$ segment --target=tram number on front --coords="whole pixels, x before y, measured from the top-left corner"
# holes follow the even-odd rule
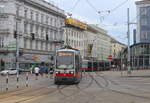
[[[70,56],[74,54],[72,53],[67,53],[61,52],[57,54],[59,55],[57,56]]]

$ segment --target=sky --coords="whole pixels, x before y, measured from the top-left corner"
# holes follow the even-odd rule
[[[73,17],[89,24],[96,24],[100,27],[108,31],[108,34],[117,40],[125,44],[127,44],[127,8],[131,9],[130,10],[130,21],[132,22],[136,22],[136,8],[135,1],[138,1],[136,0],[47,0],[45,1],[49,1],[60,7],[61,9],[65,10],[66,13],[71,13]],[[132,32],[136,27],[136,25],[131,25],[131,45],[133,42],[133,36]],[[110,13],[107,12],[110,10]],[[99,13],[97,12],[100,11]]]

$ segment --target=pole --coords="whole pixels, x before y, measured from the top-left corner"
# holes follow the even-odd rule
[[[93,65],[94,65],[93,61],[94,63],[93,59],[93,55],[92,57],[92,72],[93,72],[94,66]]]
[[[130,20],[129,7],[127,10],[127,16],[128,26],[127,24],[128,28],[127,26],[128,30],[127,34],[128,38],[128,61],[127,59],[128,63],[127,61],[128,65],[128,70],[127,74],[129,74],[130,76],[131,72],[130,61]]]
[[[8,91],[8,81],[9,83],[8,79],[9,77],[7,72],[6,79],[6,91]]]
[[[19,41],[19,37],[18,28],[18,22],[16,17],[16,30],[17,34],[16,41],[16,63],[17,75],[17,79],[19,76],[19,60],[18,62],[19,54],[19,43],[18,45]]]
[[[29,76],[27,72],[26,75],[26,87],[30,86],[28,84]]]

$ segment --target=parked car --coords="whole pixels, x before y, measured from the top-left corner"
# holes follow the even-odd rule
[[[8,75],[13,75],[17,74],[18,70],[16,69],[6,69],[8,70],[4,70],[0,72],[1,75],[5,75],[10,74]]]

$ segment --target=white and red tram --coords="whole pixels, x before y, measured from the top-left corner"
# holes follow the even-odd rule
[[[75,83],[79,83],[82,77],[81,68],[81,60],[80,51],[76,49],[74,49],[69,46],[66,46],[58,50],[56,50],[55,62],[54,77],[54,83],[57,84],[63,82],[67,83],[70,82]]]

